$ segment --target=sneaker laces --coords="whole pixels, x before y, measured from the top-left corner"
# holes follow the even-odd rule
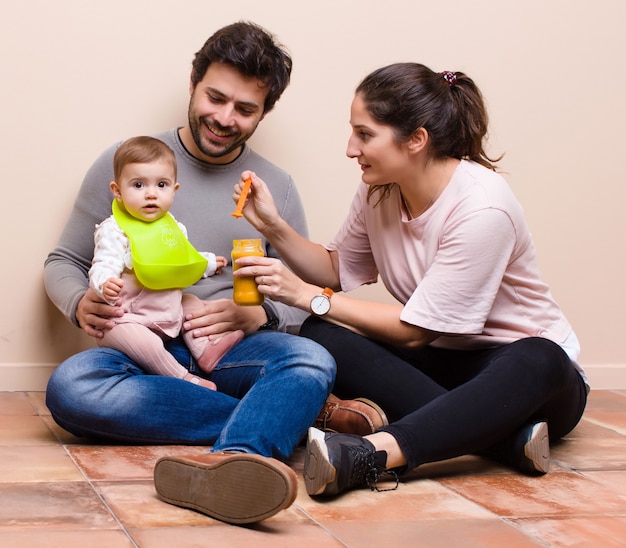
[[[368,447],[360,446],[349,446],[348,450],[353,460],[353,469],[348,484],[348,488],[360,486],[365,483],[370,490],[380,492],[396,490],[399,484],[399,478],[395,471],[387,469],[383,466],[376,465],[375,454]],[[386,476],[392,477],[395,482],[394,487],[384,488],[378,486],[379,479],[387,477]]]
[[[399,478],[397,474],[394,470],[389,470],[385,468],[381,468],[373,467],[368,471],[368,475],[366,476],[367,486],[373,491],[382,492],[396,490],[399,484]],[[378,487],[378,481],[380,478],[384,478],[387,476],[391,477],[395,483],[392,487],[384,488]]]

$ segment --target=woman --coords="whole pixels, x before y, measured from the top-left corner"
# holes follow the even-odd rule
[[[275,261],[256,259],[240,260],[237,275],[254,277],[267,297],[313,312],[300,333],[324,345],[333,355],[339,367],[333,393],[342,398],[366,397],[380,405],[392,423],[365,437],[310,430],[304,472],[308,494],[332,496],[353,487],[368,485],[375,490],[378,477],[387,470],[395,474],[423,464],[472,453],[490,456],[527,473],[540,474],[548,471],[549,439],[558,439],[573,429],[584,411],[588,389],[583,371],[576,362],[580,348],[574,332],[539,276],[534,247],[520,206],[484,149],[488,121],[481,93],[471,79],[461,72],[436,73],[421,64],[399,63],[378,69],[359,83],[351,108],[351,133],[346,154],[359,162],[363,178],[342,228],[326,248],[303,239],[280,218],[264,182],[255,177],[243,214],[273,244],[291,268],[292,273]],[[387,304],[355,300],[343,293],[379,278],[400,304]],[[243,182],[236,185],[234,198],[238,200]]]

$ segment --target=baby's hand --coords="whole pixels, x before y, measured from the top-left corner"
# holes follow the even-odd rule
[[[110,278],[105,281],[102,287],[103,296],[107,302],[116,302],[123,287],[123,280],[119,278]]]
[[[228,261],[225,257],[221,256],[216,256],[216,267],[215,274],[221,274],[222,268],[226,267],[228,265]]]

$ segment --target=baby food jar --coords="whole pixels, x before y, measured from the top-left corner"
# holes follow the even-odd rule
[[[233,288],[233,299],[236,304],[245,306],[260,305],[264,302],[264,295],[259,292],[254,277],[234,277]],[[232,258],[233,270],[235,272],[238,268],[235,262],[238,258],[245,256],[265,256],[261,239],[242,239],[240,240],[233,240]]]

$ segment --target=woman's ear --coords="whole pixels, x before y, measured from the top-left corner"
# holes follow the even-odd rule
[[[429,139],[428,131],[423,127],[419,127],[414,133],[409,140],[408,145],[410,152],[419,152],[425,149]]]

